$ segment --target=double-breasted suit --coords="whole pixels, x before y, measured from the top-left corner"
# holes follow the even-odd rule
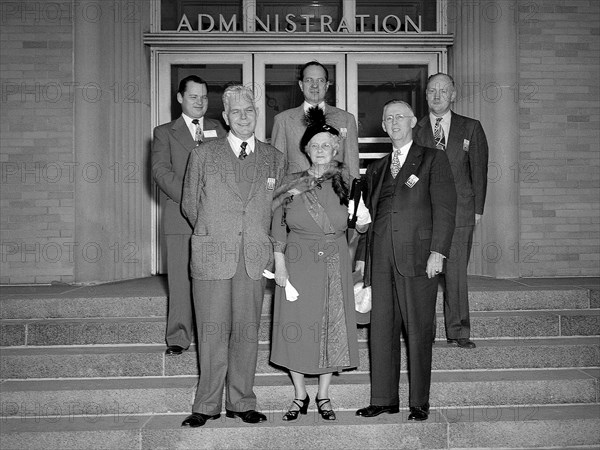
[[[303,172],[311,166],[306,156],[300,150],[300,141],[306,129],[304,103],[298,107],[286,110],[275,116],[271,140],[272,145],[282,151],[286,157],[286,173]],[[327,124],[337,129],[340,133],[341,140],[339,149],[335,159],[344,163],[350,174],[354,178],[359,178],[359,154],[356,119],[352,114],[330,105],[325,105],[324,111],[326,116]]]
[[[165,238],[167,249],[167,265],[169,288],[169,307],[167,319],[166,337],[167,345],[188,348],[192,339],[193,321],[191,290],[191,283],[189,275],[189,262],[191,226],[182,214],[180,206],[183,186],[183,180],[190,152],[197,144],[183,118],[155,127],[151,153],[152,175],[161,192],[162,217],[161,222],[161,232]],[[211,139],[211,133],[215,138],[225,136],[225,131],[220,122],[204,117],[205,142]]]
[[[484,131],[479,121],[451,112],[450,128],[446,141],[445,151],[451,166],[457,194],[456,224],[450,253],[446,261],[444,295],[444,311],[447,339],[470,338],[470,325],[467,278],[467,267],[472,245],[476,214],[483,215],[487,188],[488,146]],[[423,146],[436,147],[429,115],[421,119],[415,127],[413,134],[415,142]]]
[[[406,332],[410,389],[409,402],[411,407],[426,405],[429,400],[432,351],[431,344],[432,320],[437,292],[437,277],[429,279],[426,273],[427,263],[431,252],[448,255],[454,224],[456,200],[453,178],[447,157],[444,153],[432,148],[425,148],[413,143],[397,176],[393,178],[390,172],[391,154],[370,164],[366,172],[365,202],[374,221],[365,235],[365,283],[372,286],[372,303],[370,337],[371,371],[371,405],[391,406],[399,404],[398,389],[400,370],[400,336],[403,326]]]
[[[263,270],[272,263],[273,254],[270,232],[272,195],[284,176],[284,157],[276,148],[255,139],[254,151],[242,161],[235,156],[228,139],[224,138],[202,144],[192,151],[184,181],[182,209],[193,227],[191,262],[191,275],[193,279],[200,363],[200,377],[192,412],[213,415],[221,413],[222,393],[226,382],[226,410],[243,412],[256,409],[256,397],[253,390],[257,356],[258,335],[264,290]]]

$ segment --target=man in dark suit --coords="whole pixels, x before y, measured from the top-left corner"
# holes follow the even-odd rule
[[[336,156],[337,160],[344,163],[353,178],[359,178],[359,156],[356,120],[352,114],[325,103],[325,96],[330,84],[328,70],[320,63],[316,61],[307,62],[301,69],[298,84],[304,96],[304,101],[302,105],[282,112],[275,116],[271,141],[272,145],[279,149],[286,157],[286,173],[292,173],[307,170],[310,165],[308,159],[300,150],[300,141],[307,127],[305,120],[305,114],[309,107],[318,107],[324,110],[329,125],[339,130],[341,139],[339,152]]]
[[[437,293],[437,275],[443,270],[443,258],[448,255],[454,224],[456,196],[451,170],[446,154],[438,149],[421,147],[412,141],[412,131],[417,122],[412,109],[407,103],[394,99],[384,105],[382,126],[392,140],[393,152],[372,164],[367,168],[365,202],[374,221],[364,237],[366,241],[364,258],[356,266],[364,272],[365,284],[372,287],[371,325],[369,339],[371,363],[371,405],[356,411],[357,416],[373,417],[383,413],[399,413],[400,341],[401,329],[404,328],[409,372],[409,420],[427,420],[429,413],[429,398],[432,356],[432,323]]]
[[[256,139],[254,133],[258,112],[255,106],[253,94],[248,88],[239,85],[227,87],[223,96],[225,122],[231,129],[227,137],[202,144],[192,151],[184,180],[182,207],[184,213],[193,226],[191,264],[191,272],[198,341],[200,376],[191,415],[184,420],[182,426],[198,427],[220,416],[224,386],[226,395],[226,417],[238,417],[245,422],[258,423],[266,420],[266,416],[256,410],[256,397],[253,390],[258,348],[258,336],[265,284],[262,273],[273,262],[273,247],[270,237],[271,207],[273,195],[284,175],[285,162],[282,154],[275,148]]]
[[[456,226],[453,236],[451,250],[447,260],[443,277],[444,285],[444,312],[447,342],[462,348],[475,348],[475,343],[470,340],[470,323],[467,278],[467,267],[472,246],[474,227],[480,220],[483,213],[487,187],[488,145],[484,131],[479,121],[456,114],[450,108],[456,97],[455,81],[447,74],[439,73],[429,77],[426,94],[430,114],[422,118],[415,128],[415,142],[425,147],[436,147],[445,151],[451,165],[457,193]],[[434,314],[434,337],[435,335],[435,318]]]
[[[161,230],[166,241],[169,294],[166,333],[167,355],[178,355],[188,348],[192,340],[193,328],[193,319],[189,265],[191,227],[181,212],[180,207],[185,169],[191,150],[201,142],[225,136],[225,131],[220,122],[204,117],[208,106],[208,88],[206,82],[197,76],[192,75],[181,80],[176,97],[182,108],[182,115],[174,121],[155,127],[151,154],[153,178],[161,190],[162,219]]]

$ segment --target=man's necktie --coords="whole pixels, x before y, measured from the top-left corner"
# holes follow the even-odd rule
[[[196,127],[194,139],[196,141],[199,143],[201,143],[203,139],[203,132],[198,119],[195,119],[191,121]]]
[[[395,150],[394,149],[392,156],[391,166],[390,166],[392,177],[395,179],[400,170],[401,166],[400,161],[400,152]]]
[[[446,144],[443,127],[442,128],[441,123],[442,117],[438,117],[434,126],[434,136],[435,144],[436,148],[443,150],[445,150]]]
[[[248,155],[246,152],[246,148],[248,144],[246,141],[242,142],[240,149],[239,158],[240,159],[242,160],[246,158]]]

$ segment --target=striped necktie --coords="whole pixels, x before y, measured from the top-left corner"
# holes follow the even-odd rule
[[[437,148],[445,151],[446,143],[443,127],[441,125],[441,123],[442,117],[438,117],[437,119],[436,117],[436,122],[434,128],[434,137],[436,149]]]

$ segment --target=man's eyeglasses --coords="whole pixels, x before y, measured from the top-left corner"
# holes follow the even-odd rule
[[[386,123],[392,123],[395,121],[399,122],[400,121],[407,118],[411,118],[415,116],[411,115],[395,114],[397,115],[391,116],[391,115],[384,118],[386,119],[384,119]]]

